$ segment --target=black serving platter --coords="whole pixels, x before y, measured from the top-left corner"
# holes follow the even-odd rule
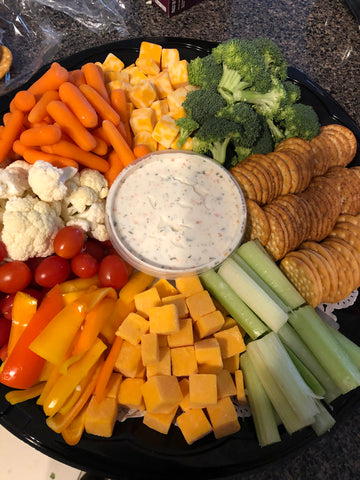
[[[187,445],[177,427],[172,426],[168,435],[165,436],[150,429],[143,425],[141,419],[132,419],[116,424],[113,436],[109,440],[85,434],[77,446],[70,446],[65,443],[60,435],[56,434],[46,426],[45,416],[41,408],[33,400],[12,406],[3,397],[9,389],[0,384],[0,423],[10,432],[36,449],[57,460],[82,470],[91,471],[112,479],[169,478],[176,479],[188,475],[202,479],[215,479],[254,470],[292,454],[311,442],[316,442],[317,438],[310,427],[290,436],[283,430],[281,442],[264,448],[258,446],[254,428],[251,418],[241,419],[241,430],[233,436],[219,440],[210,435],[191,446]],[[146,37],[120,41],[91,48],[59,60],[62,65],[71,70],[91,61],[103,61],[108,53],[112,52],[129,65],[137,58],[141,41],[148,41],[160,44],[164,47],[179,49],[181,58],[190,60],[198,56],[208,55],[216,44],[211,42],[183,38],[161,37]],[[289,67],[288,72],[289,79],[300,86],[302,94],[301,102],[314,106],[322,124],[337,123],[345,125],[353,131],[360,146],[360,129],[355,123],[328,93],[312,81],[303,73],[295,68]],[[360,299],[352,307],[338,311],[337,316],[343,333],[360,345],[360,330],[358,324],[360,312]],[[345,418],[360,401],[360,389],[333,401],[333,413],[338,423]],[[16,91],[0,98],[0,115],[8,111],[9,104]],[[49,67],[45,66],[22,88],[26,88]],[[360,165],[359,150],[353,164]]]

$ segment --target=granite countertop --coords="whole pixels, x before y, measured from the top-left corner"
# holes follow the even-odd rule
[[[145,0],[119,0],[123,14],[120,29],[100,29],[97,34],[64,13],[46,7],[46,13],[51,23],[63,35],[55,58],[59,59],[83,49],[131,37],[158,36],[181,37],[214,41],[221,41],[234,36],[248,37],[267,36],[274,39],[284,52],[289,64],[303,71],[315,82],[328,91],[353,119],[360,126],[360,30],[345,1],[317,0],[267,0],[255,2],[251,0],[204,0],[199,4],[171,18],[167,18],[159,7]],[[303,449],[258,470],[231,477],[231,479],[265,480],[278,479],[334,479],[351,479],[360,478],[360,403],[345,418],[341,418],[330,433],[316,439]]]

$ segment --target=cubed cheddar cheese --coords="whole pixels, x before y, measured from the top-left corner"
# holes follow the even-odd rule
[[[247,405],[247,398],[245,393],[245,389],[243,373],[242,370],[236,370],[235,373],[235,377],[236,393],[236,397],[240,405]]]
[[[162,50],[162,46],[151,42],[144,41],[140,43],[139,58],[151,58],[160,66],[161,62]]]
[[[191,318],[179,318],[179,331],[175,333],[167,335],[167,342],[170,348],[185,346],[193,345],[194,343],[193,326]]]
[[[132,378],[141,376],[144,369],[141,359],[141,345],[134,345],[126,341],[123,341],[119,354],[114,366],[114,370],[122,374],[126,377]]]
[[[127,92],[131,87],[131,85],[127,82],[123,80],[113,80],[106,83],[106,87],[109,93],[111,94],[111,92],[117,89],[122,89],[126,91]]]
[[[145,404],[146,410],[152,413],[170,413],[173,409],[179,405],[182,399],[182,394],[177,377],[168,375],[158,375],[150,378],[142,385],[142,392]]]
[[[169,108],[170,111],[175,111],[180,107],[181,107],[188,93],[184,87],[181,87],[176,89],[169,93],[167,97],[167,101]]]
[[[106,57],[104,61],[101,65],[102,70],[105,72],[113,71],[116,72],[120,72],[124,67],[125,66],[122,60],[120,59],[112,53],[109,53]]]
[[[145,407],[141,388],[145,381],[144,379],[140,378],[126,378],[121,382],[120,386],[117,399],[118,403],[131,409],[141,410],[142,411]]]
[[[232,356],[236,354],[240,354],[246,350],[246,346],[244,340],[238,327],[234,325],[234,327],[214,333],[214,337],[216,338],[219,343],[222,357],[227,358]]]
[[[153,286],[157,289],[159,294],[160,298],[176,295],[179,293],[175,286],[171,284],[167,279],[161,278],[155,282]]]
[[[193,374],[189,376],[189,399],[191,408],[203,408],[210,405],[215,405],[217,402],[217,378],[215,374]]]
[[[117,399],[117,397],[120,385],[122,381],[123,377],[121,373],[113,372],[112,372],[106,388],[106,396],[108,397]]]
[[[192,137],[188,137],[185,142],[180,148],[182,150],[186,150],[191,151],[192,149],[193,142]],[[175,139],[171,146],[172,149],[179,149],[177,142],[180,136],[180,133]]]
[[[143,131],[134,135],[133,140],[133,144],[134,146],[139,145],[146,145],[150,150],[151,151],[156,151],[158,146],[158,143],[153,138],[151,132]]]
[[[178,49],[170,48],[164,48],[162,49],[161,62],[161,68],[162,70],[167,69],[170,65],[179,61],[180,61],[180,56],[179,51]]]
[[[156,288],[152,287],[140,293],[136,294],[134,298],[136,310],[139,314],[143,315],[145,318],[149,318],[151,309],[155,307],[162,305],[160,297]],[[159,332],[154,332],[157,333]]]
[[[171,63],[168,67],[170,79],[172,86],[176,89],[181,87],[185,87],[189,83],[188,78],[188,67],[187,69],[188,62],[185,60],[180,60],[177,62]]]
[[[179,132],[179,128],[176,124],[174,119],[168,115],[163,115],[157,122],[152,133],[152,137],[160,144],[165,148],[169,148]]]
[[[130,82],[130,78],[128,73],[127,72],[119,71],[105,71],[104,74],[105,82],[107,83],[109,82],[118,80],[119,81],[123,81],[129,84]]]
[[[151,108],[152,108],[154,112],[156,117],[156,121],[155,123],[160,120],[160,119],[163,115],[167,115],[169,113],[169,109],[168,105],[167,100],[163,99],[159,99],[161,100],[156,100],[151,104]]]
[[[167,335],[178,332],[180,328],[178,311],[174,304],[170,304],[166,305],[156,306],[150,308],[149,314],[150,328],[150,332],[165,335]]]
[[[153,333],[147,333],[141,337],[141,352],[142,362],[145,367],[149,364],[154,363],[159,361],[159,342],[158,335]]]
[[[156,124],[156,116],[153,109],[149,107],[143,108],[134,109],[132,113],[129,118],[130,125],[133,133],[136,135],[140,134],[143,132],[147,132],[152,133],[153,130]]]
[[[221,330],[225,330],[231,328],[235,326],[238,326],[238,324],[235,319],[234,319],[230,316],[226,315],[224,319],[225,320],[223,325],[221,329]]]
[[[161,298],[163,306],[164,305],[169,304],[172,304],[171,303],[175,305],[178,311],[179,318],[186,318],[188,315],[189,311],[185,300],[185,296],[182,294],[176,294],[175,295],[171,295]]]
[[[133,86],[139,84],[140,82],[147,81],[148,79],[147,75],[137,66],[136,65],[129,73],[129,80],[131,85]]]
[[[147,76],[153,76],[157,75],[160,71],[160,68],[158,63],[153,59],[149,57],[139,57],[136,61],[135,63],[138,68]]]
[[[190,275],[192,276],[180,277],[176,278],[175,283],[175,285],[178,291],[183,294],[187,297],[191,296],[204,290],[204,289],[200,280],[198,276],[196,275]]]
[[[235,407],[229,396],[219,400],[216,405],[210,406],[206,408],[214,433],[214,437],[218,439],[235,433],[240,430],[240,424],[237,415]]]
[[[233,379],[231,374],[228,370],[224,369],[223,369],[216,374],[217,378],[218,399],[223,398],[227,396],[232,396],[236,395],[237,391],[236,386]]]
[[[150,428],[158,432],[163,434],[167,434],[174,419],[178,409],[176,405],[171,412],[167,413],[151,413],[146,411],[143,418],[143,423]]]
[[[179,385],[182,393],[182,397],[183,397],[179,405],[183,412],[184,411],[188,410],[192,407],[190,405],[189,388],[189,380],[186,376],[179,381]]]
[[[208,291],[204,290],[197,293],[195,293],[185,299],[189,310],[190,315],[195,322],[202,316],[206,315],[215,311],[216,309],[213,301]]]
[[[140,343],[141,337],[149,331],[149,321],[142,316],[136,313],[131,312],[124,320],[117,330],[116,335],[131,343],[135,345]]]
[[[168,94],[173,91],[173,88],[170,79],[168,71],[165,70],[152,77],[151,80],[155,88],[157,95],[158,99],[163,99],[167,98]]]
[[[158,361],[153,362],[146,365],[146,374],[147,378],[157,375],[171,375],[171,361],[170,348],[167,346],[160,346],[159,349],[159,357]]]
[[[187,443],[190,445],[199,440],[207,435],[212,432],[212,427],[204,412],[201,408],[197,408],[188,410],[178,416],[177,421],[179,427]]]
[[[234,355],[227,358],[223,358],[223,368],[227,370],[231,373],[235,373],[239,368],[240,361],[240,357],[239,353]]]
[[[206,337],[220,330],[224,323],[224,318],[222,314],[218,309],[205,315],[201,315],[197,320],[195,325],[200,338]]]
[[[127,91],[129,100],[133,103],[136,108],[143,108],[150,107],[153,102],[157,99],[156,91],[152,83],[148,80],[143,80],[138,83],[134,85]]]
[[[118,409],[117,399],[108,397],[99,402],[96,400],[95,396],[92,396],[84,414],[84,423],[85,431],[89,434],[105,437],[111,437],[115,425]]]
[[[186,113],[184,108],[181,106],[176,109],[172,110],[169,111],[169,116],[171,116],[175,121],[179,119],[179,118],[183,118],[186,117]]]
[[[171,358],[172,374],[178,377],[183,377],[191,375],[197,373],[198,369],[197,363],[194,346],[186,346],[182,347],[170,348]]]
[[[212,337],[197,341],[194,345],[195,347],[196,359],[197,359],[199,372],[204,373],[216,373],[223,369],[223,362],[220,348],[219,344],[215,338]]]

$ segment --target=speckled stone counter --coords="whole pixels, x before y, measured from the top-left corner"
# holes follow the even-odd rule
[[[360,126],[360,30],[344,0],[265,0],[261,1],[247,0],[207,0],[172,18],[167,18],[159,7],[143,0],[118,0],[123,6],[123,19],[126,27],[122,33],[114,31],[101,34],[94,33],[64,13],[47,9],[50,22],[63,34],[57,59],[83,49],[126,38],[148,36],[167,36],[219,41],[236,36],[246,37],[267,36],[273,38],[281,48],[290,64],[302,70],[315,82],[329,92]],[[302,450],[258,470],[245,473],[231,478],[254,480],[289,479],[354,480],[360,478],[360,405],[356,405],[345,417],[340,419],[330,434],[315,440]]]

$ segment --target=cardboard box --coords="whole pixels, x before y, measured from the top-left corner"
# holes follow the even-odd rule
[[[203,0],[152,0],[154,4],[161,8],[164,13],[169,17],[171,17],[201,2]]]

